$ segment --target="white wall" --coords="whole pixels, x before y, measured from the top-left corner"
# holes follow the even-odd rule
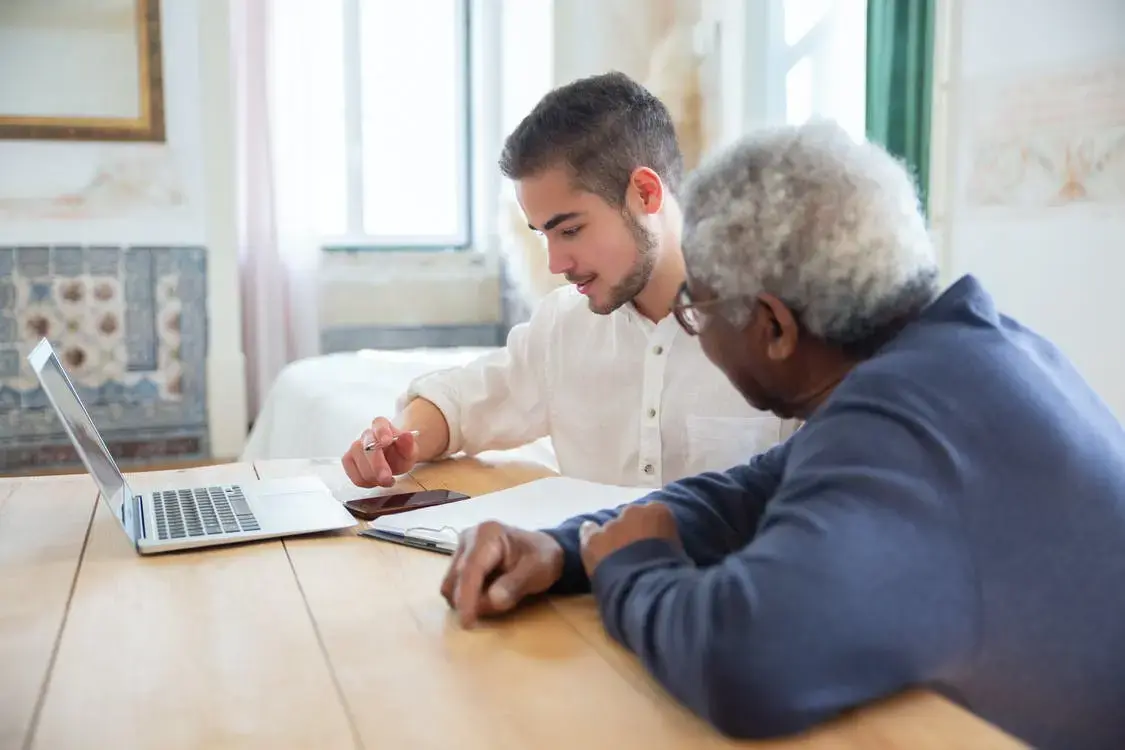
[[[674,18],[679,22],[691,22],[698,14],[698,0],[556,0],[554,7],[553,59],[555,84],[559,85],[580,78],[615,69],[642,80],[647,73],[653,48],[666,24]]]
[[[229,27],[226,0],[166,0],[162,5],[165,103],[167,136],[166,144],[0,141],[0,208],[8,212],[0,223],[0,244],[107,244],[198,245],[207,247],[209,340],[208,389],[210,440],[213,456],[231,457],[240,453],[246,425],[234,226],[232,111],[230,106]],[[52,218],[45,207],[52,197],[81,190],[106,166],[135,177],[137,183],[125,186],[126,198],[97,210],[87,217],[68,219]]]
[[[165,0],[164,7],[197,8],[199,23],[194,47],[200,77],[198,102],[192,113],[200,133],[201,147],[199,154],[204,183],[205,243],[208,250],[208,318],[209,322],[208,399],[210,438],[213,457],[236,458],[242,451],[248,425],[245,362],[243,354],[238,253],[235,136],[231,50],[231,18],[229,0]],[[184,26],[170,33],[187,34]],[[187,55],[190,45],[185,38],[184,48]]]
[[[497,324],[500,319],[500,281],[495,265],[480,252],[441,253],[404,251],[400,252],[344,253],[324,254],[320,271],[320,299],[319,322],[321,330],[355,327],[394,327],[465,326]]]
[[[1075,0],[1068,2],[1011,0],[959,1],[950,6],[950,44],[939,57],[939,101],[949,100],[948,130],[935,146],[935,223],[943,240],[947,280],[972,272],[984,282],[1002,309],[1058,343],[1118,415],[1125,419],[1125,214],[1125,4],[1118,0]],[[1064,200],[1068,151],[1074,179],[1069,192],[1086,189],[1085,200]]]

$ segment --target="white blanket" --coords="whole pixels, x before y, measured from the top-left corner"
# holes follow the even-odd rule
[[[292,363],[281,372],[271,388],[240,457],[241,461],[294,458],[340,457],[375,416],[394,416],[397,399],[412,379],[432,371],[461,365],[492,350],[487,348],[466,347],[401,350],[366,350],[313,357]],[[555,461],[549,440],[543,439],[520,451],[529,458],[554,467]]]

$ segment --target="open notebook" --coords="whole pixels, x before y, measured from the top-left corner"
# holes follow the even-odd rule
[[[456,502],[380,517],[368,523],[369,528],[362,535],[445,553],[452,553],[456,548],[458,534],[465,529],[487,520],[494,520],[510,525],[533,530],[552,527],[574,516],[614,507],[639,499],[652,492],[652,488],[614,486],[566,477],[550,477],[503,490]]]

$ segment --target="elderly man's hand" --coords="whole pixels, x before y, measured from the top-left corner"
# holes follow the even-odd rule
[[[656,502],[646,502],[626,506],[617,517],[602,526],[590,521],[584,522],[580,528],[581,554],[586,574],[591,578],[600,562],[614,552],[635,542],[650,538],[667,539],[678,548],[682,546],[673,514],[666,504]]]
[[[547,533],[528,531],[490,521],[464,531],[441,586],[442,595],[459,616],[462,626],[470,628],[479,618],[507,612],[527,597],[544,592],[559,579],[563,572],[564,556],[562,547]]]

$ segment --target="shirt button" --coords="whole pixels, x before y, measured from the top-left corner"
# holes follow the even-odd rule
[[[652,474],[654,471],[654,466],[651,464],[646,464],[643,468],[644,473],[648,474]]]
[[[654,355],[661,355],[664,351],[662,346],[658,345],[656,345],[652,350]]]
[[[649,408],[647,412],[647,415],[650,419],[655,417],[657,413],[655,409],[654,409]]]

